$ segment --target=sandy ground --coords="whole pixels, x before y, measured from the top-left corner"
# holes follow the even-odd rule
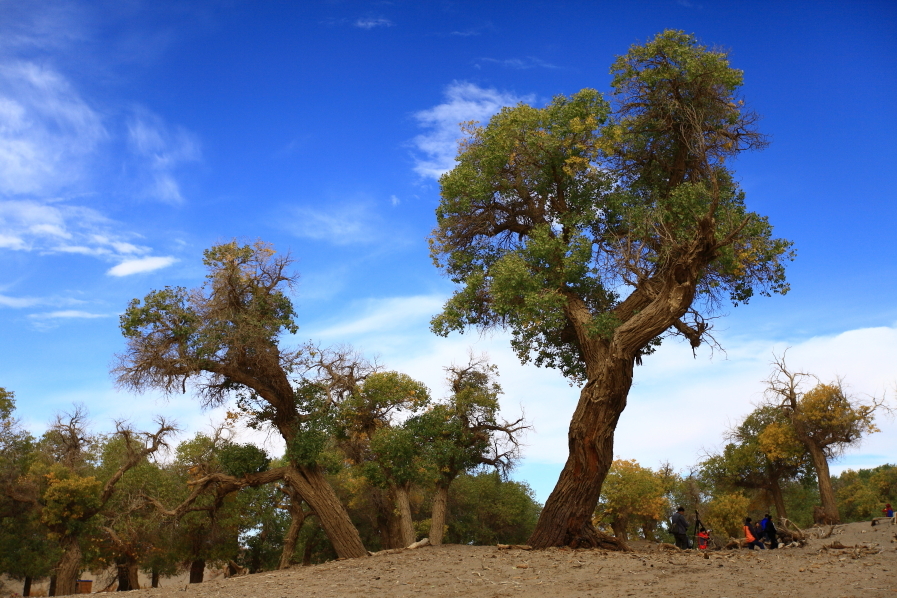
[[[268,598],[314,597],[318,598],[371,597],[521,597],[550,596],[612,598],[630,596],[675,596],[694,595],[718,598],[786,596],[790,598],[897,597],[897,526],[870,526],[868,522],[838,526],[830,538],[811,540],[806,547],[765,550],[677,551],[642,542],[633,544],[634,553],[619,553],[594,550],[551,549],[542,551],[451,545],[377,554],[369,558],[335,561],[320,565],[223,579],[219,577],[201,584],[185,585],[174,580],[165,580],[162,588],[132,591],[130,595],[141,598],[219,598],[257,596]],[[836,542],[849,548],[823,548]]]

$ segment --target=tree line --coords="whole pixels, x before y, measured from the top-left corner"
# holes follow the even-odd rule
[[[140,432],[119,421],[112,433],[93,433],[83,407],[59,415],[38,439],[22,428],[14,417],[14,393],[2,389],[0,455],[0,571],[24,582],[23,595],[28,595],[33,579],[51,578],[50,595],[75,594],[75,582],[83,569],[113,571],[105,582],[121,591],[139,588],[138,570],[150,575],[153,588],[165,577],[189,571],[191,583],[202,582],[206,566],[229,566],[255,572],[338,558],[340,553],[325,520],[290,483],[298,464],[314,471],[366,551],[404,547],[427,535],[432,543],[523,543],[534,525],[540,508],[527,484],[507,480],[525,423],[499,421],[497,369],[480,358],[449,369],[450,397],[433,402],[426,387],[405,374],[384,370],[347,351],[324,352],[315,357],[351,367],[354,379],[341,396],[326,406],[323,378],[303,401],[317,403],[317,421],[277,459],[252,444],[236,443],[232,433],[238,420],[260,426],[264,416],[253,402],[240,400],[219,427],[171,445],[176,426],[161,419],[153,432]]]

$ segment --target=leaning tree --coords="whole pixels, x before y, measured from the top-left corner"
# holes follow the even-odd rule
[[[726,160],[767,143],[754,127],[758,117],[737,96],[743,73],[731,67],[725,52],[700,46],[692,35],[667,30],[644,45],[634,46],[612,64],[612,105],[598,92],[587,88],[569,97],[559,96],[542,109],[522,104],[502,110],[484,126],[468,123],[455,168],[441,177],[441,200],[430,241],[433,260],[459,287],[431,324],[438,335],[471,327],[510,329],[513,347],[522,361],[558,368],[573,382],[584,384],[569,429],[569,457],[529,542],[538,548],[557,545],[596,546],[606,542],[590,522],[613,457],[613,433],[626,403],[634,368],[669,333],[685,337],[694,349],[709,336],[708,316],[728,297],[736,304],[747,302],[754,294],[786,293],[784,262],[792,257],[789,241],[774,238],[767,219],[749,210]]]
[[[186,391],[190,383],[206,407],[219,405],[235,398],[253,426],[275,429],[287,444],[287,463],[282,467],[238,478],[217,472],[194,481],[190,498],[170,514],[182,514],[194,499],[214,485],[218,497],[248,486],[252,488],[282,479],[314,511],[340,558],[367,556],[361,537],[328,481],[318,460],[328,435],[332,397],[323,385],[303,377],[316,351],[304,347],[290,349],[279,346],[280,336],[297,331],[294,309],[287,293],[296,276],[288,272],[290,256],[278,255],[264,242],[244,246],[232,241],[204,251],[204,263],[209,270],[204,285],[191,291],[177,286],[151,292],[141,301],[135,298],[121,317],[121,328],[128,346],[114,371],[121,386],[138,391],[156,388],[168,394]]]

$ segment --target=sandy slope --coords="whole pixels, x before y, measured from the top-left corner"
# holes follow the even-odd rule
[[[271,598],[306,596],[318,598],[369,597],[518,597],[553,596],[617,598],[627,596],[705,596],[718,598],[786,596],[790,598],[884,597],[897,595],[897,527],[857,523],[838,527],[829,539],[813,539],[806,547],[761,551],[738,550],[709,552],[666,550],[644,542],[631,553],[558,549],[531,551],[452,545],[380,554],[367,558],[339,561],[308,567],[217,580],[186,586],[167,581],[164,588],[134,591],[130,595],[141,598],[219,598],[256,596]],[[824,549],[835,541],[850,549]]]

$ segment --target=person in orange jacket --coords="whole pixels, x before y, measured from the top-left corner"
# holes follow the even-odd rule
[[[761,535],[752,523],[752,519],[749,517],[745,519],[744,531],[747,542],[746,546],[753,551],[755,545],[761,549],[766,549],[765,545],[760,537]]]

